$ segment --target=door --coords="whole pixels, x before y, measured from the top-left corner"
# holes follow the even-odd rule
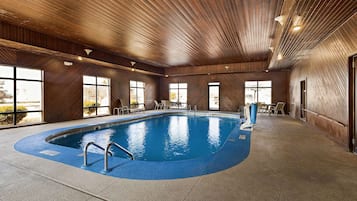
[[[306,120],[306,110],[305,112],[306,106],[306,80],[304,80],[300,82],[300,117],[302,120]]]
[[[356,117],[357,111],[357,99],[356,95],[357,91],[357,73],[356,69],[357,65],[357,54],[351,56],[348,61],[349,65],[349,115],[349,150],[352,152],[357,152],[356,137],[357,139],[357,115]]]
[[[220,110],[220,104],[219,106],[220,98],[220,83],[218,82],[212,82],[208,83],[209,98],[208,102],[209,108],[209,110]]]

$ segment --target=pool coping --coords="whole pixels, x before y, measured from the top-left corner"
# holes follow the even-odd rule
[[[18,141],[14,146],[15,150],[24,153],[51,160],[93,172],[110,176],[129,179],[152,180],[173,179],[199,176],[218,172],[234,166],[246,159],[250,151],[250,131],[239,130],[239,124],[234,128],[228,136],[226,141],[219,151],[211,155],[192,159],[173,161],[130,161],[132,160],[116,157],[108,157],[109,171],[105,172],[103,170],[104,163],[103,158],[103,154],[88,153],[88,165],[83,168],[83,154],[82,150],[48,143],[46,140],[49,136],[73,129],[79,129],[91,126],[126,122],[154,116],[152,113],[144,113],[133,116],[129,116],[119,119],[114,119],[102,121],[97,124],[89,123],[50,130],[26,137]],[[176,111],[171,112],[158,112],[154,114],[155,116],[173,113],[180,113]],[[211,114],[224,114],[222,113],[204,113],[208,116],[215,116]],[[186,114],[186,111],[181,113]]]

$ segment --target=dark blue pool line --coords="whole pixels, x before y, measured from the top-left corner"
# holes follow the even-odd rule
[[[83,161],[82,150],[52,144],[45,141],[47,137],[54,134],[72,129],[76,129],[91,126],[94,124],[83,124],[80,125],[52,130],[24,138],[17,142],[14,146],[16,150],[21,152],[55,161],[94,172],[104,174],[115,177],[134,179],[154,180],[183,178],[203,175],[217,172],[234,166],[243,161],[249,155],[250,147],[250,131],[243,131],[239,129],[239,124],[235,127],[229,135],[225,143],[219,151],[212,155],[193,159],[176,161],[133,161],[117,157],[109,157],[109,172],[103,172],[104,163],[102,154],[88,153],[88,167],[83,167]],[[134,119],[153,116],[151,114],[143,114],[138,116],[123,118],[119,120],[120,121],[134,120]],[[53,156],[47,155],[40,152],[45,150],[59,153]],[[110,123],[119,122],[117,120],[111,120],[104,123]]]

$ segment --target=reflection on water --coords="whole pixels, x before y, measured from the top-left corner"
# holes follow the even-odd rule
[[[221,146],[220,145],[220,119],[215,117],[210,117],[212,118],[209,118],[208,138],[208,140],[209,144],[215,147]]]
[[[174,154],[174,155],[178,155],[183,154],[180,152],[184,152],[187,151],[189,135],[188,123],[188,119],[187,116],[173,116],[170,118],[168,130],[169,138],[169,142],[164,144],[166,144],[166,150]]]
[[[228,135],[237,124],[237,120],[228,118],[195,116],[172,115],[168,116],[156,117],[127,124],[123,124],[107,129],[90,132],[81,133],[77,135],[69,135],[58,138],[52,143],[77,148],[83,148],[87,143],[92,141],[104,147],[111,141],[118,143],[133,153],[136,160],[162,161],[190,159],[208,155],[216,152],[226,140]],[[123,152],[113,146],[111,150],[116,157],[128,157]],[[88,151],[102,154],[103,152],[91,145]]]
[[[142,122],[136,123],[129,125],[127,132],[128,138],[128,150],[135,154],[135,157],[141,157],[144,155],[145,149],[145,139],[147,128],[146,129],[146,124],[143,120]]]
[[[106,146],[111,140],[112,135],[116,132],[115,131],[114,129],[105,129],[103,130],[95,131],[87,134],[82,137],[81,147],[83,147],[88,143],[90,142],[94,142],[105,149]],[[99,149],[94,146],[89,146],[88,149],[89,152],[98,153],[103,153],[103,151]]]

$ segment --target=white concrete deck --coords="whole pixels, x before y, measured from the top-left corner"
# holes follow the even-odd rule
[[[106,119],[116,118],[119,116],[112,116],[98,118],[4,130],[0,131],[0,201],[25,200],[43,201],[54,200],[90,200],[135,200],[168,201],[172,200],[187,201],[231,200],[240,201],[274,201],[312,200],[335,201],[357,201],[357,156],[348,152],[325,137],[323,132],[309,127],[288,117],[264,116],[258,116],[257,125],[252,134],[251,143],[251,152],[247,159],[235,167],[214,174],[191,178],[172,180],[146,181],[114,178],[94,173],[52,161],[17,152],[13,147],[16,142],[24,137],[48,130],[82,123],[97,122]]]

